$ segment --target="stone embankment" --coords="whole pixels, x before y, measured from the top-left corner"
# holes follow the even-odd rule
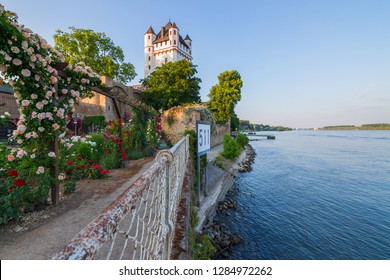
[[[230,216],[229,209],[235,210],[237,207],[237,205],[233,198],[233,194],[230,190],[224,200],[219,202],[217,208],[217,213],[204,227],[202,231],[208,235],[213,245],[217,251],[214,257],[215,259],[228,258],[229,254],[229,250],[235,245],[244,241],[240,236],[236,234],[231,232],[225,225],[223,221]]]
[[[252,170],[252,163],[253,163],[256,156],[256,153],[252,146],[249,143],[246,147],[246,156],[244,160],[242,162],[238,163],[238,171],[241,172],[248,172]]]
[[[205,224],[202,231],[208,235],[214,247],[216,248],[217,252],[215,255],[215,259],[228,258],[229,256],[229,252],[233,246],[241,242],[244,242],[243,238],[236,234],[231,232],[225,225],[223,221],[230,218],[231,212],[237,210],[237,204],[234,199],[236,192],[233,190],[229,190],[223,200],[218,202],[215,215],[214,215],[208,219],[208,223]],[[248,172],[252,170],[252,164],[254,161],[256,155],[255,151],[251,145],[246,145],[246,155],[244,159],[237,164],[239,172]]]

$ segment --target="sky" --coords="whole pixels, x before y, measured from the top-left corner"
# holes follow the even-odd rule
[[[227,70],[237,70],[243,79],[242,97],[235,110],[239,118],[253,123],[286,126],[294,128],[309,128],[333,125],[356,125],[372,123],[390,123],[390,1],[386,0],[233,0],[160,1],[154,0],[68,0],[64,1],[44,0],[0,0],[4,7],[18,14],[19,22],[45,38],[50,44],[54,45],[53,36],[56,30],[68,31],[70,26],[103,32],[123,49],[126,61],[133,64],[138,75],[130,84],[138,84],[144,74],[144,34],[151,25],[156,32],[170,20],[177,24],[183,38],[187,34],[191,37],[193,46],[193,63],[197,66],[198,76],[201,80],[201,101],[207,101],[211,87],[218,82],[218,75]]]

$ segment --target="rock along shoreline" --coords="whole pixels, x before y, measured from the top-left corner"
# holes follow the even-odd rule
[[[211,217],[209,217],[208,222],[203,226],[202,231],[203,233],[207,234],[217,251],[213,259],[225,259],[229,258],[229,254],[232,249],[232,247],[244,241],[242,237],[235,233],[233,233],[228,229],[223,221],[229,218],[230,214],[229,212],[237,209],[237,204],[234,198],[236,193],[236,190],[229,190],[223,200],[218,202],[216,213]],[[250,144],[248,144],[245,151],[246,155],[244,159],[237,164],[239,172],[250,172],[256,156],[256,152]]]

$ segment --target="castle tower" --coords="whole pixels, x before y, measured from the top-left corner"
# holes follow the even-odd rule
[[[156,38],[156,35],[152,27],[150,26],[146,33],[144,35],[144,61],[145,63],[144,67],[145,71],[145,77],[146,77],[153,71],[155,67],[154,62],[154,47],[153,42]]]
[[[179,33],[179,29],[176,24],[169,21],[166,25],[161,27],[161,31],[156,35],[152,27],[148,29],[144,36],[144,64],[145,78],[158,67],[168,62],[184,59],[192,61],[192,41],[188,35],[183,39]]]

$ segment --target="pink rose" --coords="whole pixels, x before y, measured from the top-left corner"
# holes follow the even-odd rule
[[[8,54],[5,54],[5,57],[4,57],[6,61],[11,61],[12,60],[12,56],[11,58]]]
[[[38,119],[41,120],[46,118],[46,113],[39,113],[38,115]]]
[[[56,156],[57,155],[53,152],[49,152],[48,155],[50,157],[51,157],[55,158]]]
[[[27,128],[26,126],[21,124],[22,125],[18,125],[17,130],[18,134],[23,134]]]
[[[36,174],[40,174],[44,173],[44,167],[40,166],[39,166],[37,170]]]
[[[42,102],[38,102],[36,105],[36,108],[40,110],[43,108],[44,104]]]
[[[26,69],[22,69],[21,74],[25,77],[29,77],[31,74],[30,70]]]
[[[15,155],[19,158],[22,158],[27,154],[24,150],[20,149],[17,151],[17,155]]]
[[[30,101],[28,100],[22,100],[21,104],[22,102],[22,106],[26,106],[25,107],[29,105],[30,103]]]
[[[52,97],[53,93],[52,91],[47,91],[46,96],[47,97]]]
[[[61,93],[62,91],[62,94],[67,94],[68,92],[68,90],[66,89],[62,89]]]
[[[51,76],[50,79],[52,84],[58,83],[57,82],[57,78],[53,76]]]
[[[22,62],[20,59],[16,58],[12,60],[12,62],[15,66],[19,66],[23,63]]]
[[[12,52],[16,54],[18,54],[20,51],[18,47],[14,46],[12,46],[11,49]]]
[[[54,130],[55,131],[59,129],[60,127],[61,126],[56,123],[55,123],[53,124],[52,125],[52,126]]]
[[[8,161],[12,161],[16,158],[11,154],[9,154],[7,157]]]

